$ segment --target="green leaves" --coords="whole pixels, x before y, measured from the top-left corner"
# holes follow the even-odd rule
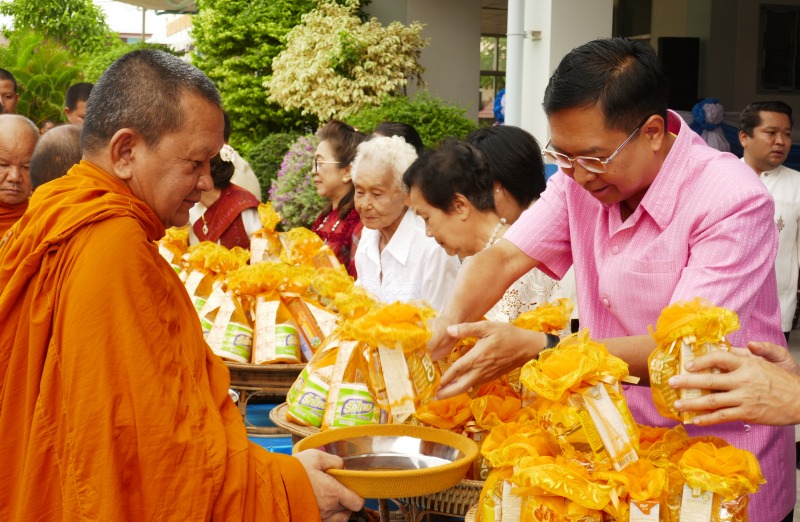
[[[312,115],[324,122],[332,118],[343,119],[365,107],[378,105],[385,96],[395,94],[415,78],[420,85],[423,69],[419,62],[422,49],[429,43],[421,38],[422,24],[416,23],[407,26],[394,22],[385,27],[375,19],[362,23],[357,13],[357,2],[347,0],[343,6],[332,0],[321,0],[318,8],[302,17],[302,23],[288,33],[288,45],[272,62],[272,76],[263,83],[270,100],[278,103],[287,110],[299,110],[304,115]]]

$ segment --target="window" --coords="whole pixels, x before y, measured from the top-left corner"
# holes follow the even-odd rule
[[[795,92],[800,90],[800,6],[782,5],[762,5],[760,16],[758,76],[757,88],[759,93],[782,92]]]
[[[505,76],[507,45],[507,38],[503,35],[482,35],[480,42],[480,80],[479,119],[485,122],[495,121],[493,111],[495,98],[498,92],[505,87]]]

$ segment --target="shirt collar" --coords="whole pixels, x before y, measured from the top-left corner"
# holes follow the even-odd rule
[[[695,140],[705,143],[699,135],[691,130],[682,118],[672,110],[668,110],[668,116],[667,131],[676,134],[676,138],[659,171],[651,185],[648,189],[639,206],[650,215],[662,230],[668,226],[672,219],[679,200],[679,192],[685,180],[681,173],[689,172],[690,152]]]
[[[416,226],[417,217],[411,209],[407,208],[403,217],[397,229],[384,249],[389,253],[400,263],[405,265],[408,259]]]

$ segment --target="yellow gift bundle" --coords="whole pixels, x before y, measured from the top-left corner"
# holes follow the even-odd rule
[[[281,220],[281,216],[274,210],[270,202],[259,204],[257,211],[262,227],[251,235],[250,245],[251,257],[251,264],[269,261],[279,261],[282,248],[279,236],[275,229]]]
[[[189,248],[188,264],[191,270],[187,277],[185,286],[198,312],[206,341],[215,353],[223,358],[237,362],[249,363],[252,349],[253,332],[252,325],[240,300],[225,286],[225,279],[228,273],[246,264],[249,258],[249,251],[236,247],[230,250],[223,246],[209,242],[202,242]]]
[[[367,383],[380,408],[389,412],[391,423],[403,423],[422,405],[432,400],[438,387],[440,376],[430,357],[426,344],[431,334],[425,322],[436,314],[432,309],[398,302],[388,305],[376,306],[360,318],[344,322],[342,326],[342,337],[360,342],[367,372]]]
[[[347,272],[343,264],[336,267],[322,267],[317,270],[311,282],[311,289],[319,305],[329,310],[334,311],[334,301],[337,294],[349,292],[354,285],[354,279]]]
[[[185,283],[186,271],[186,265],[188,261],[188,254],[187,256],[189,232],[188,226],[183,227],[172,227],[166,230],[165,236],[157,242],[159,252],[170,264],[179,276]]]
[[[325,267],[334,268],[340,264],[333,250],[323,242],[321,238],[309,229],[298,227],[290,230],[280,235],[282,246],[280,257],[283,262],[290,265],[305,265],[320,268]]]
[[[321,427],[331,385],[333,378],[334,366],[338,358],[340,341],[338,332],[334,332],[332,335],[328,336],[298,377],[293,384],[287,395],[287,420],[306,426]]]
[[[679,461],[678,466],[685,479],[679,520],[700,520],[712,522],[746,522],[748,518],[747,514],[748,494],[757,492],[761,483],[765,483],[758,461],[752,453],[729,445],[721,447],[709,442],[697,442],[685,451]]]
[[[281,293],[287,291],[302,294],[309,285],[313,270],[287,266],[281,263],[269,263],[265,262],[243,267],[228,275],[228,287],[249,304],[255,330],[253,355],[250,362],[257,364],[292,363],[296,364],[301,362],[301,339],[297,322],[281,298]],[[307,359],[311,358],[313,352],[309,349],[306,354]]]
[[[587,463],[599,465],[609,463],[619,471],[637,460],[638,430],[619,386],[620,381],[628,377],[627,364],[617,357],[610,355],[603,345],[592,341],[587,330],[563,338],[557,348],[543,351],[538,358],[529,362],[522,368],[520,380],[526,387],[537,395],[537,409],[543,412],[561,410],[559,422],[553,422],[543,415],[541,419],[548,432],[564,451],[575,451]],[[570,444],[570,436],[581,431],[580,438],[588,443],[579,447]],[[546,407],[542,400],[552,404]]]
[[[689,424],[699,412],[678,412],[674,407],[674,403],[677,399],[695,398],[711,392],[706,390],[688,389],[675,390],[668,385],[669,378],[687,371],[685,367],[686,363],[703,354],[716,350],[729,350],[730,346],[725,336],[739,328],[738,318],[734,312],[713,305],[704,299],[697,298],[692,301],[674,303],[664,308],[656,323],[656,331],[650,331],[658,346],[648,359],[650,381],[654,402],[660,414],[665,417]]]

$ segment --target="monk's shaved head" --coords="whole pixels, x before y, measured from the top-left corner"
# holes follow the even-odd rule
[[[66,174],[69,169],[81,161],[80,142],[81,126],[74,124],[66,124],[55,127],[42,136],[37,144],[31,159],[30,171],[33,189],[43,184]]]
[[[39,137],[39,131],[35,124],[24,116],[13,114],[1,114],[0,119],[0,204],[9,205],[17,205],[27,200],[31,193],[30,162],[34,149]]]

